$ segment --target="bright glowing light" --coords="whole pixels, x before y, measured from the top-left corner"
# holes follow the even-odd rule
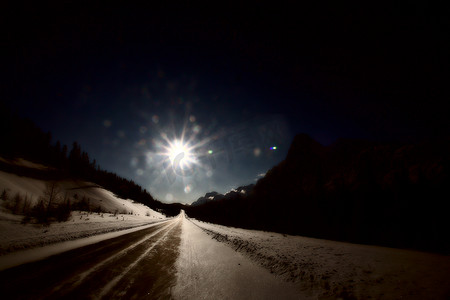
[[[189,121],[187,119],[180,135],[178,136],[171,130],[159,132],[161,139],[153,139],[151,144],[159,150],[154,154],[163,158],[159,164],[165,171],[164,173],[170,183],[174,183],[177,177],[181,178],[184,184],[183,188],[185,193],[191,192],[193,188],[192,186],[187,187],[187,182],[185,181],[185,177],[190,177],[196,172],[200,170],[206,171],[205,167],[202,162],[202,157],[208,154],[208,150],[203,148],[210,140],[210,138],[206,137],[199,141],[195,138],[198,136],[193,127],[188,128],[187,125]]]
[[[278,149],[277,148],[276,146],[273,146],[269,149],[274,150]]]
[[[168,147],[163,147],[167,150],[165,154],[169,159],[174,169],[181,168],[182,170],[190,168],[192,164],[196,164],[196,159],[191,147],[186,143],[181,140],[175,140],[171,142],[168,140]]]
[[[176,157],[180,154],[182,154],[185,156],[189,155],[188,154],[188,148],[179,141],[175,141],[170,147],[167,154],[172,162],[174,161]]]
[[[208,154],[212,154],[214,152],[212,150],[208,150]]]

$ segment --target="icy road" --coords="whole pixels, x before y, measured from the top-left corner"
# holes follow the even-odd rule
[[[176,218],[130,233],[58,254],[42,260],[7,269],[0,272],[0,289],[3,299],[136,299],[269,299],[298,299],[300,295],[293,285],[286,283],[225,245],[213,240],[182,213]]]

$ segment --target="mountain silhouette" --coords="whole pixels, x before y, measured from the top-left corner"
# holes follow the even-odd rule
[[[449,196],[449,167],[450,139],[432,140],[416,143],[380,142],[352,139],[340,139],[328,146],[324,146],[305,134],[299,134],[294,138],[285,160],[268,171],[245,197],[200,203],[189,210],[190,215],[203,220],[229,225],[323,238],[389,246],[448,252],[450,249],[446,231],[448,223],[444,207]]]
[[[252,190],[254,186],[254,184],[249,184],[251,185],[241,186],[228,192],[224,195],[216,192],[215,191],[206,193],[205,196],[200,197],[190,205],[193,206],[198,206],[206,203],[212,201],[218,201],[224,199],[230,200],[238,197],[242,197],[244,195],[248,195]]]

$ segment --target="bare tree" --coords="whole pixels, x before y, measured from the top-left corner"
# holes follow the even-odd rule
[[[6,190],[4,189],[0,197],[0,199],[5,201],[8,200],[8,194]]]
[[[44,192],[43,191],[44,196],[44,200],[46,203],[47,213],[51,210],[54,203],[56,201],[60,198],[61,190],[56,181],[49,181],[51,182],[47,182]]]
[[[13,199],[13,202],[11,206],[11,211],[12,209],[13,214],[19,214],[20,208],[22,204],[23,199],[21,195],[18,193],[17,192]]]
[[[24,199],[24,203],[22,209],[22,214],[24,214],[24,215],[28,213],[29,213],[30,208],[32,200],[32,197],[29,198],[31,199],[28,199],[28,195],[26,194]]]

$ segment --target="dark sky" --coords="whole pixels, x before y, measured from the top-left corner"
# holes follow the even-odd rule
[[[332,6],[312,5],[195,7],[188,5],[173,7],[118,7],[114,6],[82,7],[67,4],[45,7],[26,6],[19,9],[4,9],[3,18],[6,22],[2,29],[2,98],[23,116],[30,117],[43,129],[51,131],[54,137],[69,145],[76,140],[104,168],[136,181],[160,200],[190,202],[212,189],[223,193],[234,187],[251,183],[284,158],[293,136],[303,131],[325,145],[340,137],[411,140],[448,135],[449,124],[446,110],[449,58],[447,17],[443,12],[424,3],[386,6],[345,6],[339,3]],[[166,153],[168,144],[181,139],[184,130],[184,142],[192,148],[185,158],[185,164],[177,167]]]

